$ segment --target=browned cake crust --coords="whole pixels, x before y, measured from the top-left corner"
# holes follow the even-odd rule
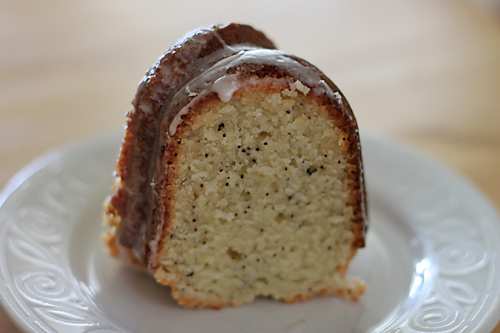
[[[274,49],[274,45],[261,33],[246,25],[231,24],[199,30],[187,36],[172,47],[162,57],[147,73],[140,85],[133,103],[134,109],[129,112],[126,132],[116,170],[118,181],[113,195],[106,208],[107,219],[116,229],[109,234],[108,242],[111,253],[117,255],[125,250],[133,253],[132,258],[153,271],[159,265],[156,252],[165,238],[165,231],[169,223],[170,181],[175,175],[170,167],[176,163],[176,154],[183,128],[179,123],[174,134],[168,132],[180,110],[193,100],[198,91],[172,101],[173,98],[186,83],[212,67],[216,62],[234,55],[244,49]],[[356,249],[364,246],[366,226],[366,205],[360,143],[356,120],[345,98],[336,86],[320,71],[305,60],[286,54],[280,55],[315,72],[339,98],[333,98],[327,94],[310,94],[320,105],[326,105],[329,113],[347,136],[343,146],[348,153],[349,177],[352,188],[350,203],[354,208],[353,229],[355,239],[352,245],[354,255]],[[251,63],[237,63],[224,69],[224,75],[236,74],[240,79],[256,75],[260,78],[269,78],[299,80],[300,73],[275,63],[255,62]],[[212,92],[194,102],[198,104],[208,103],[218,96]],[[191,106],[189,113],[183,115],[182,121],[185,127],[196,108]]]

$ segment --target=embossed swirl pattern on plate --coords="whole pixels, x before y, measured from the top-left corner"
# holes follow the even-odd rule
[[[382,155],[366,156],[369,161],[374,160],[378,165],[376,175],[367,174],[375,179],[383,179],[385,187],[390,188],[393,200],[400,203],[412,226],[419,229],[431,241],[438,268],[433,287],[425,297],[423,303],[402,316],[407,318],[402,324],[400,319],[394,327],[384,328],[392,332],[472,332],[482,318],[482,311],[490,307],[493,301],[488,295],[489,287],[497,291],[499,287],[500,273],[491,257],[498,247],[493,238],[495,233],[489,235],[487,231],[498,220],[492,221],[477,205],[478,199],[474,197],[473,189],[465,188],[438,166],[410,155],[404,159],[399,159],[398,169],[405,170],[393,174],[390,156],[395,154],[386,148]],[[381,149],[368,149],[369,154]]]
[[[92,190],[101,179],[99,175],[102,162],[99,156],[88,153],[48,163],[44,171],[44,179],[38,179],[37,174],[27,179],[23,185],[36,193],[32,202],[22,200],[11,215],[4,216],[3,227],[11,226],[3,235],[6,242],[6,248],[1,269],[3,275],[8,275],[12,277],[17,296],[10,301],[18,304],[28,316],[23,319],[30,328],[51,332],[56,332],[69,327],[85,332],[98,331],[117,331],[93,302],[93,291],[88,287],[74,278],[69,267],[64,235],[77,223],[77,213],[93,194]],[[10,294],[3,291],[4,296]]]

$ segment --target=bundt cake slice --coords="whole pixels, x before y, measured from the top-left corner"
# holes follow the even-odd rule
[[[346,270],[357,249],[364,246],[366,223],[365,195],[360,143],[356,121],[346,99],[333,83],[314,66],[300,58],[275,50],[273,44],[261,33],[246,25],[231,24],[198,30],[174,45],[152,68],[141,83],[128,118],[127,129],[117,167],[117,182],[114,195],[106,202],[106,218],[111,228],[106,238],[112,255],[129,257],[152,272],[157,281],[171,287],[173,297],[183,306],[210,307],[245,304],[260,296],[291,302],[309,299],[318,294],[336,294],[356,300],[366,288],[359,279],[346,277]]]

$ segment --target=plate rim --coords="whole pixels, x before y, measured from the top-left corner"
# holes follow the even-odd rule
[[[388,136],[369,130],[360,134],[363,146],[363,137],[374,144],[380,145],[397,153],[424,164],[437,171],[456,187],[467,191],[469,195],[476,198],[486,213],[499,223],[493,225],[497,240],[496,244],[498,252],[492,259],[500,268],[500,211],[484,193],[464,175],[456,170],[433,157],[420,151],[416,148],[393,140]],[[490,315],[486,317],[473,328],[489,332],[494,329],[496,325],[500,325],[500,287],[493,296],[494,300],[487,312]],[[495,310],[497,313],[495,318]]]
[[[116,129],[102,132],[95,135],[91,135],[65,143],[57,145],[41,153],[26,164],[13,175],[0,190],[0,224],[3,213],[2,209],[5,203],[13,193],[30,178],[57,160],[69,151],[83,147],[88,145],[92,145],[102,140],[108,140],[116,137],[119,133],[123,133],[124,130],[119,131]],[[14,324],[18,329],[23,328],[27,328],[34,330],[21,316],[20,311],[16,311],[5,295],[3,295],[3,290],[0,290],[0,307]],[[4,226],[0,225],[0,231],[2,231]],[[0,276],[0,282],[4,281],[1,275]],[[117,156],[118,158],[119,147],[117,147]],[[0,238],[4,237],[0,232]],[[0,250],[5,251],[2,247]],[[12,292],[9,287],[10,294]]]
[[[465,189],[473,196],[477,198],[483,207],[487,210],[489,215],[494,216],[496,220],[500,222],[500,216],[498,210],[486,195],[482,192],[476,186],[460,173],[439,161],[401,143],[392,141],[389,137],[380,134],[369,130],[362,130],[361,134],[362,146],[364,141],[369,141],[409,158],[418,160],[445,175],[448,180],[452,180],[459,187]],[[57,146],[41,154],[23,167],[11,177],[0,191],[0,219],[2,216],[2,209],[5,203],[12,194],[30,178],[72,150],[95,144],[103,140],[115,139],[123,131],[114,130],[108,131],[69,143]],[[474,328],[479,329],[492,330],[498,323],[500,319],[500,314],[497,319],[492,310],[500,311],[500,289],[493,296],[494,300],[486,315],[480,323]],[[21,316],[8,301],[3,292],[0,295],[0,305],[7,315],[14,323],[19,328],[26,328],[33,329]],[[500,225],[496,225],[497,238],[500,238]],[[116,153],[118,157],[119,147],[117,147]],[[495,259],[498,261],[500,252]],[[0,282],[4,279],[0,275]]]

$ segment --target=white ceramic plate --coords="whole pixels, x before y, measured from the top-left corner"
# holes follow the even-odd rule
[[[473,187],[449,171],[388,141],[370,135],[363,138],[363,148],[369,205],[370,223],[366,248],[360,251],[352,263],[349,274],[361,276],[369,286],[366,293],[357,304],[334,297],[320,297],[308,302],[291,305],[264,299],[239,308],[209,309],[182,309],[171,299],[168,288],[158,285],[144,273],[133,271],[107,255],[98,237],[102,232],[102,201],[109,194],[114,165],[123,133],[110,133],[69,147],[52,151],[31,163],[10,181],[0,196],[0,300],[5,310],[21,329],[48,332],[95,332],[99,331],[166,332],[361,332],[373,331],[394,332],[489,332],[500,319],[500,218],[490,204]]]

